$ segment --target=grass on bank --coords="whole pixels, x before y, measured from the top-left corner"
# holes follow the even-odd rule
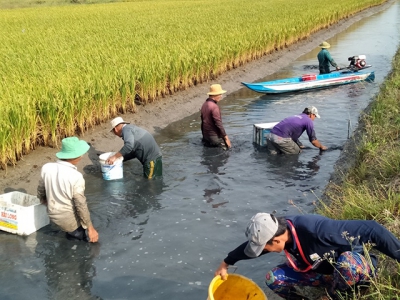
[[[381,4],[386,0],[333,0],[328,5],[318,0],[219,0],[195,0],[189,1],[154,0],[90,5],[76,5],[0,10],[0,56],[0,102],[2,109],[0,116],[0,167],[14,164],[25,154],[38,145],[48,145],[56,147],[63,137],[85,132],[89,128],[114,116],[119,112],[135,111],[135,101],[145,103],[186,88],[203,81],[207,81],[232,68],[305,38],[317,31],[370,6]]]
[[[328,187],[326,195],[329,199],[329,203],[322,206],[318,212],[334,219],[373,219],[386,227],[399,238],[400,234],[400,108],[400,47],[393,61],[393,69],[391,74],[382,85],[380,92],[360,120],[361,127],[355,163],[344,177],[342,182]],[[374,299],[387,300],[400,299],[400,264],[380,254],[380,260],[378,276],[368,293],[363,299]]]

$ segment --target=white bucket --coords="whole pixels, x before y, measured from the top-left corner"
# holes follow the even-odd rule
[[[106,161],[109,157],[115,154],[115,152],[110,152],[102,154],[99,156],[101,168],[103,179],[108,180],[120,179],[123,178],[123,157],[118,158],[112,165],[107,164]]]

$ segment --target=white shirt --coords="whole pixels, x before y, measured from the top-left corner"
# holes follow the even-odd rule
[[[82,175],[73,164],[58,159],[56,163],[48,163],[43,166],[41,172],[41,177],[38,188],[38,197],[42,200],[47,200],[47,210],[50,220],[62,228],[65,232],[72,232],[81,226],[86,229],[87,227],[92,225],[90,218],[90,214],[87,206],[86,197],[84,196],[85,182]]]

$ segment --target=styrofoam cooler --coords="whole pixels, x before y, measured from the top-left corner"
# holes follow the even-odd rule
[[[39,199],[35,196],[16,191],[0,195],[0,229],[14,234],[23,235],[29,235],[32,233],[49,224],[49,218],[47,214],[47,209],[45,205],[41,204]]]
[[[266,144],[266,136],[270,133],[271,129],[279,122],[269,122],[271,123],[266,123],[254,124],[253,127],[253,143],[254,143],[260,146],[265,146]]]

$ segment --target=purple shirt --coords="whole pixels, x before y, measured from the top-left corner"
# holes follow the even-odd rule
[[[306,130],[310,142],[311,142],[317,139],[315,133],[314,129],[313,122],[310,117],[306,114],[302,113],[303,114],[296,115],[286,118],[273,127],[271,133],[283,138],[292,138],[293,141],[297,142],[302,133]]]
[[[222,138],[226,136],[226,133],[222,123],[221,115],[220,110],[216,102],[212,99],[208,98],[202,106],[201,111],[201,121],[202,119],[201,128],[204,139],[211,136],[216,136]]]

